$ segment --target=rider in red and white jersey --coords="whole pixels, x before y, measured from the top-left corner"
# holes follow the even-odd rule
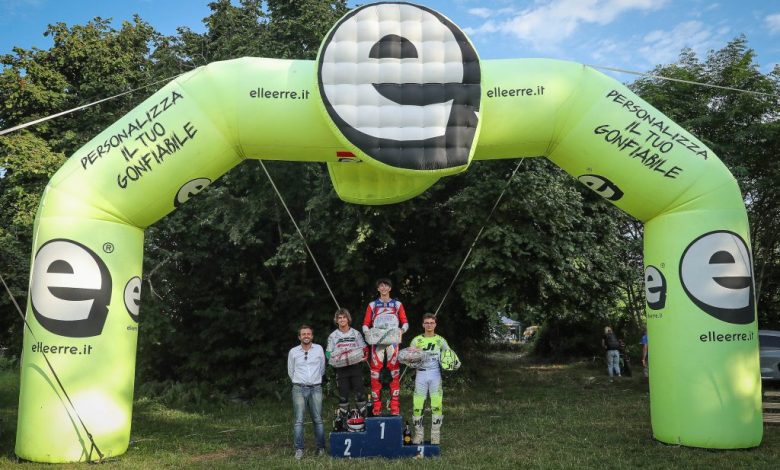
[[[371,382],[371,389],[373,405],[372,414],[378,416],[381,412],[381,390],[380,373],[385,363],[392,377],[390,384],[391,398],[390,402],[391,414],[396,415],[400,414],[399,396],[400,392],[399,367],[397,356],[399,349],[399,343],[387,344],[380,343],[371,346],[369,359]],[[390,297],[390,292],[392,288],[391,280],[383,278],[377,281],[376,286],[379,293],[379,298],[369,303],[367,307],[363,324],[363,331],[366,335],[371,328],[400,329],[401,335],[408,330],[408,323],[405,311],[401,302]]]

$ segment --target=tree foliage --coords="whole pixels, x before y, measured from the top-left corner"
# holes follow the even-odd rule
[[[762,328],[780,328],[780,197],[780,163],[776,157],[780,147],[780,67],[769,74],[762,74],[755,62],[755,52],[749,48],[745,37],[741,36],[731,41],[722,49],[712,52],[702,61],[688,50],[682,52],[677,63],[658,67],[652,73],[656,75],[710,84],[725,88],[700,87],[692,84],[646,78],[633,83],[633,90],[702,140],[724,161],[739,182],[746,202],[750,224],[758,304],[759,324]]]
[[[53,45],[49,50],[13,48],[12,53],[0,55],[0,128],[7,128],[148,84],[151,76],[150,50],[159,36],[152,27],[136,16],[132,22],[124,22],[119,30],[111,28],[109,20],[96,18],[86,24],[69,27],[62,23],[50,25],[45,33],[52,38]],[[134,107],[145,95],[141,93],[122,97],[61,118],[47,121],[30,128],[0,137],[0,269],[20,305],[24,309],[29,273],[34,219],[41,195],[50,178],[68,156],[102,130]],[[21,351],[22,325],[10,299],[4,292],[0,297],[0,345],[15,351]]]

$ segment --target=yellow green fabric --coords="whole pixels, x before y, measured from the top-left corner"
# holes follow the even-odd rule
[[[445,338],[435,334],[433,336],[417,335],[409,345],[423,351],[425,358],[416,372],[415,385],[413,396],[413,416],[422,417],[426,398],[430,397],[431,414],[435,416],[443,415],[443,387],[439,363],[440,354],[445,350],[450,350]]]
[[[178,207],[246,158],[326,163],[338,196],[351,203],[386,204],[413,198],[444,176],[466,170],[472,160],[545,156],[616,206],[645,223],[645,256],[648,329],[653,365],[650,380],[653,435],[662,442],[709,448],[743,448],[757,446],[762,438],[761,395],[753,280],[748,224],[742,196],[733,177],[711,149],[616,81],[582,64],[540,59],[479,60],[480,82],[466,84],[471,91],[480,86],[479,101],[471,97],[467,129],[474,142],[464,147],[463,165],[403,168],[376,161],[338,131],[321,100],[316,61],[245,58],[209,64],[174,80],[78,150],[53,177],[44,194],[35,225],[31,286],[26,315],[33,333],[24,332],[16,455],[39,463],[93,460],[88,439],[45,364],[41,351],[45,351],[100,449],[109,457],[125,453],[129,442],[142,272],[143,230]],[[464,40],[457,41],[465,58],[470,53]],[[473,56],[463,70],[477,71]]]

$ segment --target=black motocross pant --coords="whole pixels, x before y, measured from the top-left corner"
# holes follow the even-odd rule
[[[364,374],[360,363],[336,369],[336,374],[340,405],[347,406],[349,401],[350,392],[354,393],[356,398],[356,404],[365,403],[366,397],[363,381]]]

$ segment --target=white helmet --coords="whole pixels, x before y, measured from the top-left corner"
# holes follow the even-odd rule
[[[415,368],[419,367],[422,363],[425,357],[424,352],[418,348],[413,346],[411,346],[406,348],[399,351],[398,356],[398,361],[403,364],[409,367]]]
[[[354,348],[352,349],[335,352],[330,356],[329,363],[332,367],[340,368],[361,362],[364,358],[363,348]]]
[[[365,335],[365,340],[370,345],[388,345],[400,343],[401,339],[401,331],[397,328],[386,328],[372,327]]]

